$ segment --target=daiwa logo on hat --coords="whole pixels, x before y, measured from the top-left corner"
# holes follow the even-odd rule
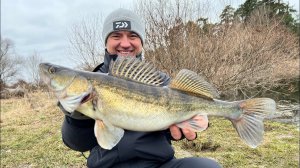
[[[117,21],[113,22],[113,28],[114,30],[125,29],[129,29],[130,30],[131,29],[131,25],[130,21]]]

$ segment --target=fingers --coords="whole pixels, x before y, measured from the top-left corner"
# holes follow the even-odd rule
[[[196,133],[188,129],[182,129],[182,131],[184,135],[186,138],[186,139],[190,140],[194,140],[196,137]]]
[[[180,128],[175,125],[174,125],[170,126],[170,128],[171,136],[176,140],[182,139],[181,138],[182,134],[180,130]]]
[[[184,135],[186,139],[191,140],[193,140],[197,138],[196,130],[197,131],[202,131],[208,128],[208,119],[206,115],[197,115],[192,118],[192,119],[178,123],[175,125],[170,126],[170,128],[171,136],[176,140],[180,140],[182,136],[182,134]],[[182,130],[179,129],[181,128]]]
[[[180,128],[175,125],[172,125],[170,128],[171,136],[176,140],[177,140],[181,139],[182,135],[182,133],[183,133],[186,138],[186,139],[190,140],[194,140],[197,136],[196,133],[188,129],[182,129],[182,131],[181,133]]]

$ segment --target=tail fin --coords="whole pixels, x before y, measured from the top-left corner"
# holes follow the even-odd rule
[[[273,99],[265,98],[256,98],[252,99],[246,100],[238,102],[238,107],[242,110],[242,114],[238,118],[234,119],[230,119],[233,125],[236,129],[239,135],[244,142],[250,146],[250,147],[255,148],[261,143],[263,139],[264,129],[263,120],[266,116],[271,115],[275,112],[276,108],[276,104],[274,100]]]

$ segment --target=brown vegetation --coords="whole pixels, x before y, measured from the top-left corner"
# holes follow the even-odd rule
[[[1,90],[0,95],[0,99],[7,99],[13,97],[19,97],[21,98],[25,96],[25,89],[21,88],[19,84],[19,86],[15,88],[3,88],[5,89]]]
[[[299,73],[299,39],[286,28],[280,24],[279,20],[267,18],[264,12],[260,11],[253,14],[247,23],[243,23],[236,20],[228,23],[213,24],[209,24],[205,18],[187,18],[187,16],[193,16],[191,8],[184,3],[176,2],[172,7],[173,10],[168,10],[167,6],[171,6],[173,4],[148,3],[141,0],[140,7],[147,22],[147,43],[145,55],[146,59],[153,61],[158,68],[165,71],[173,76],[181,69],[186,68],[194,71],[205,76],[212,83],[216,86],[222,95],[228,98],[235,99],[239,96],[243,98],[253,97],[288,85],[298,79]]]

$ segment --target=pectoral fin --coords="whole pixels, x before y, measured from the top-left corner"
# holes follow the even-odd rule
[[[120,141],[124,134],[124,130],[120,128],[114,126],[109,123],[105,123],[101,120],[96,120],[94,129],[96,138],[98,143],[102,148],[110,150],[111,149]]]
[[[83,98],[87,96],[90,93],[86,92],[80,95],[71,96],[67,96],[63,98],[58,99],[61,104],[65,110],[71,113],[75,111],[80,105]]]
[[[202,131],[206,129],[208,125],[208,120],[207,115],[197,115],[192,118],[186,121],[180,122],[182,123],[177,123],[176,125],[181,128],[186,129],[188,129],[194,132],[198,132]]]

